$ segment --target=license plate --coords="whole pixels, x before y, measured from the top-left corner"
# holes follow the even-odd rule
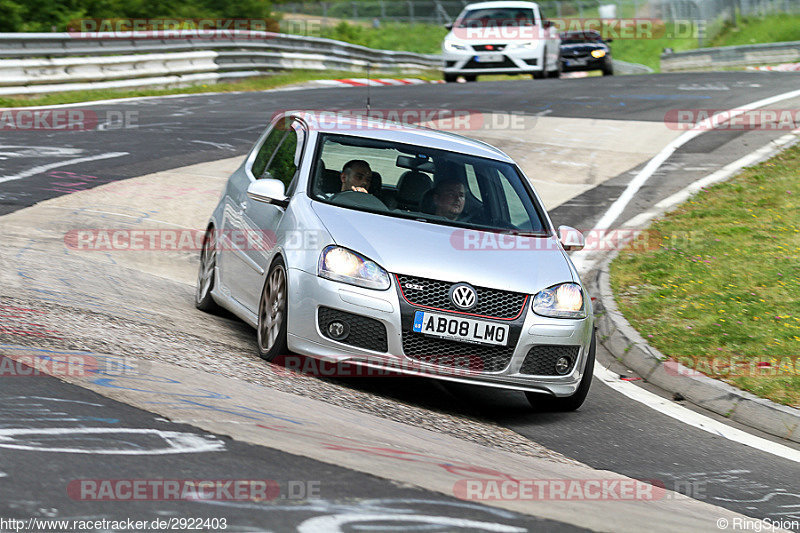
[[[503,54],[497,53],[486,54],[476,55],[474,58],[475,61],[480,63],[501,62],[503,61]]]
[[[586,64],[587,60],[585,58],[582,58],[578,59],[573,59],[567,60],[567,66],[581,66]]]
[[[509,325],[492,323],[484,321],[420,311],[415,311],[413,331],[446,339],[466,342],[499,345],[504,346],[508,344]]]

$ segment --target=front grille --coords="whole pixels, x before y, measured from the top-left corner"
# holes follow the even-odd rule
[[[348,336],[343,339],[331,339],[350,345],[378,352],[388,352],[388,347],[386,326],[377,320],[326,307],[320,307],[318,311],[318,320],[321,333],[328,338],[332,338],[327,330],[328,325],[335,320],[347,323],[350,329]]]
[[[403,295],[407,301],[413,305],[433,308],[456,313],[465,313],[454,306],[449,297],[449,291],[454,283],[404,275],[397,275],[397,279]],[[505,319],[513,319],[521,315],[528,298],[526,294],[479,287],[475,287],[477,294],[477,305],[466,313],[480,315],[485,317]],[[422,286],[422,289],[412,289],[405,287],[408,283]]]
[[[501,51],[505,49],[506,45],[504,44],[493,44],[489,45],[472,45],[472,48],[476,51]]]
[[[517,68],[517,65],[507,57],[503,55],[503,60],[499,62],[478,62],[473,58],[468,61],[462,68],[467,69],[476,69],[499,68]]]
[[[402,336],[403,351],[406,356],[416,360],[440,366],[480,372],[498,372],[504,370],[510,363],[516,343],[512,343],[508,346],[493,346],[473,344],[429,337],[424,335],[408,331],[403,331]]]
[[[520,374],[554,376],[567,374],[573,370],[581,346],[553,345],[536,345],[530,349],[520,369]],[[559,374],[555,368],[556,361],[561,357],[568,357],[571,362],[569,370],[564,374]]]

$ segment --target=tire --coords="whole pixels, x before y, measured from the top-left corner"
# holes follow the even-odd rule
[[[605,66],[602,70],[602,75],[605,76],[610,76],[614,74],[614,71],[613,64]]]
[[[540,71],[536,71],[532,73],[532,78],[537,80],[540,79],[544,79],[549,74],[547,70],[547,51],[548,50],[544,49],[542,57],[542,67]]]
[[[596,351],[596,338],[593,330],[588,358],[585,367],[584,373],[578,388],[573,395],[566,397],[560,397],[548,396],[540,393],[526,392],[526,396],[531,406],[535,411],[544,412],[568,412],[577,410],[584,402],[588,393],[592,380]]]
[[[278,256],[273,262],[268,273],[259,301],[257,332],[257,348],[260,357],[267,361],[273,361],[278,355],[287,355],[287,324],[288,288],[286,267],[282,258]]]
[[[206,232],[203,239],[197,283],[195,294],[195,305],[197,309],[208,312],[215,312],[219,310],[219,307],[213,299],[211,293],[215,283],[215,272],[217,252],[216,232],[214,228],[210,227]]]
[[[446,83],[453,83],[457,81],[457,75],[453,74],[444,73],[443,78]]]
[[[562,71],[563,66],[560,51],[558,56],[556,64],[557,64],[557,68],[555,70],[547,72],[547,77],[550,78],[560,78]]]
[[[477,81],[477,75],[465,75],[464,77],[466,82],[473,82]]]

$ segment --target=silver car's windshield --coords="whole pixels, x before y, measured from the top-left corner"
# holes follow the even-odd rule
[[[547,235],[545,222],[517,168],[509,163],[426,147],[341,135],[327,134],[320,136],[309,193],[313,199],[347,208],[457,227],[515,232],[538,235]]]

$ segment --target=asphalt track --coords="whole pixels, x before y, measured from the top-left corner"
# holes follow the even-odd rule
[[[402,382],[378,383],[342,379],[341,386],[365,389],[375,394],[430,408],[496,421],[535,441],[594,467],[642,479],[661,479],[670,488],[704,501],[759,518],[800,518],[800,468],[796,463],[702,432],[633,402],[596,382],[583,409],[567,415],[531,414],[521,395],[419,380],[410,391]],[[0,184],[0,216],[49,198],[148,173],[246,153],[273,113],[286,109],[342,109],[363,107],[365,93],[358,89],[319,89],[303,91],[196,96],[85,106],[102,116],[108,111],[135,111],[137,127],[83,132],[1,132],[2,176],[21,176],[32,167],[126,151],[128,155],[55,167],[72,175],[42,172]],[[381,88],[372,93],[372,106],[378,108],[450,108],[579,118],[662,121],[668,109],[727,109],[797,88],[795,73],[725,73],[599,78]],[[469,517],[532,529],[531,517],[497,516],[495,510],[476,506],[467,513],[447,507],[457,501],[399,486],[348,471],[334,472],[329,465],[300,465],[279,472],[266,465],[255,475],[256,457],[271,456],[267,464],[287,464],[277,451],[231,443],[223,463],[244,476],[285,480],[354,477],[346,484],[331,483],[330,500],[371,497],[440,501],[436,515]],[[618,220],[624,221],[694,180],[757,148],[784,132],[711,132],[683,146],[645,186]],[[0,470],[24,481],[21,487],[36,487],[35,480],[54,475],[63,480],[83,477],[95,467],[98,477],[125,477],[126,468],[146,478],[147,470],[169,478],[169,467],[186,476],[198,465],[185,455],[160,464],[125,461],[49,464],[12,456],[33,453],[2,451]],[[589,229],[632,178],[628,171],[571,200],[550,212],[555,223]],[[103,398],[103,416],[151,426],[160,422],[130,407]],[[48,501],[69,508],[70,500],[54,492],[44,499],[19,495],[20,505],[3,505],[17,516],[27,516]],[[40,378],[50,397],[77,399],[93,394],[48,378]],[[2,387],[3,396],[33,395],[26,382]],[[281,511],[284,527],[309,517]],[[562,524],[538,523],[535,530],[566,527]],[[241,526],[254,525],[242,512]],[[608,353],[600,353],[600,361],[611,361]],[[423,504],[407,503],[418,512]],[[84,507],[73,512],[84,516]]]

